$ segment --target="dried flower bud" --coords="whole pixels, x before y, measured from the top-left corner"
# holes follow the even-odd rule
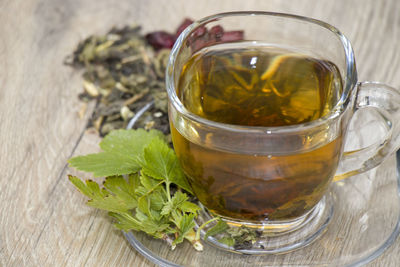
[[[193,20],[187,18],[186,17],[182,23],[181,23],[177,29],[175,36],[177,38],[189,25],[193,23]]]
[[[171,34],[164,31],[155,31],[157,32],[152,32],[146,35],[145,37],[147,41],[154,49],[158,50],[164,48],[172,48],[172,47],[175,42],[175,36]]]

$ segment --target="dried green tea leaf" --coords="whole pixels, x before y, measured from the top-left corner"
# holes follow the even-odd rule
[[[80,95],[83,102],[94,98],[98,103],[87,127],[94,126],[102,137],[115,129],[125,128],[130,118],[144,105],[154,100],[156,104],[152,111],[163,110],[163,119],[153,120],[155,124],[151,128],[159,129],[168,135],[169,131],[166,109],[166,99],[164,95],[154,94],[154,90],[165,92],[164,78],[166,65],[170,51],[166,49],[156,53],[153,48],[149,45],[140,31],[140,26],[135,25],[119,28],[112,28],[106,35],[90,36],[79,43],[72,56],[68,57],[65,62],[76,68],[84,68],[84,80],[83,85],[85,93]]]

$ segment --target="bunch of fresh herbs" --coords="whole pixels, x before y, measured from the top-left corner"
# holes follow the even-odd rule
[[[106,177],[101,188],[97,182],[90,180],[85,182],[74,176],[69,176],[70,181],[85,195],[90,198],[87,205],[100,209],[108,211],[110,216],[116,219],[115,227],[125,231],[142,231],[156,238],[163,239],[173,248],[185,239],[191,242],[196,250],[203,250],[200,241],[200,232],[208,223],[218,220],[218,217],[206,222],[195,231],[195,223],[194,219],[198,214],[200,207],[191,201],[188,193],[193,194],[174,152],[169,146],[164,136],[160,131],[154,130],[147,131],[143,129],[137,130],[117,130],[110,133],[101,141],[100,146],[103,151],[99,153],[74,157],[69,160],[70,165],[79,170],[93,173],[95,177]],[[227,229],[226,223],[219,221],[214,227],[209,230],[207,235],[215,235]]]

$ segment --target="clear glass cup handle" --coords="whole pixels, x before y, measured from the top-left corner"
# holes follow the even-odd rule
[[[361,112],[366,108],[374,108],[379,114],[382,121],[386,124],[389,131],[382,141],[367,147],[354,151],[345,151],[342,157],[339,168],[340,173],[337,173],[334,178],[334,181],[338,181],[349,177],[369,170],[379,165],[390,155],[397,150],[400,146],[400,94],[398,90],[383,84],[375,82],[365,82],[357,84],[357,93],[354,105],[354,112]]]

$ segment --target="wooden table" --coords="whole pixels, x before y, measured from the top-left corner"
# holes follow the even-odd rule
[[[0,188],[0,266],[153,266],[130,246],[119,231],[113,228],[106,214],[95,210],[84,205],[85,200],[66,179],[70,171],[65,161],[72,156],[96,151],[99,139],[96,135],[85,132],[87,117],[90,112],[90,106],[85,118],[81,119],[77,115],[81,105],[76,96],[82,89],[82,80],[79,72],[63,65],[63,60],[74,48],[78,42],[91,34],[104,33],[113,25],[122,25],[134,22],[142,24],[145,32],[157,29],[174,30],[184,17],[200,18],[217,12],[237,10],[260,10],[293,13],[321,19],[338,27],[352,42],[357,60],[360,80],[378,80],[400,89],[400,0],[354,0],[244,1],[238,0],[214,1],[185,1],[95,0],[47,0],[13,1],[2,0],[0,4]],[[398,239],[392,248],[367,266],[400,266],[400,243]]]

